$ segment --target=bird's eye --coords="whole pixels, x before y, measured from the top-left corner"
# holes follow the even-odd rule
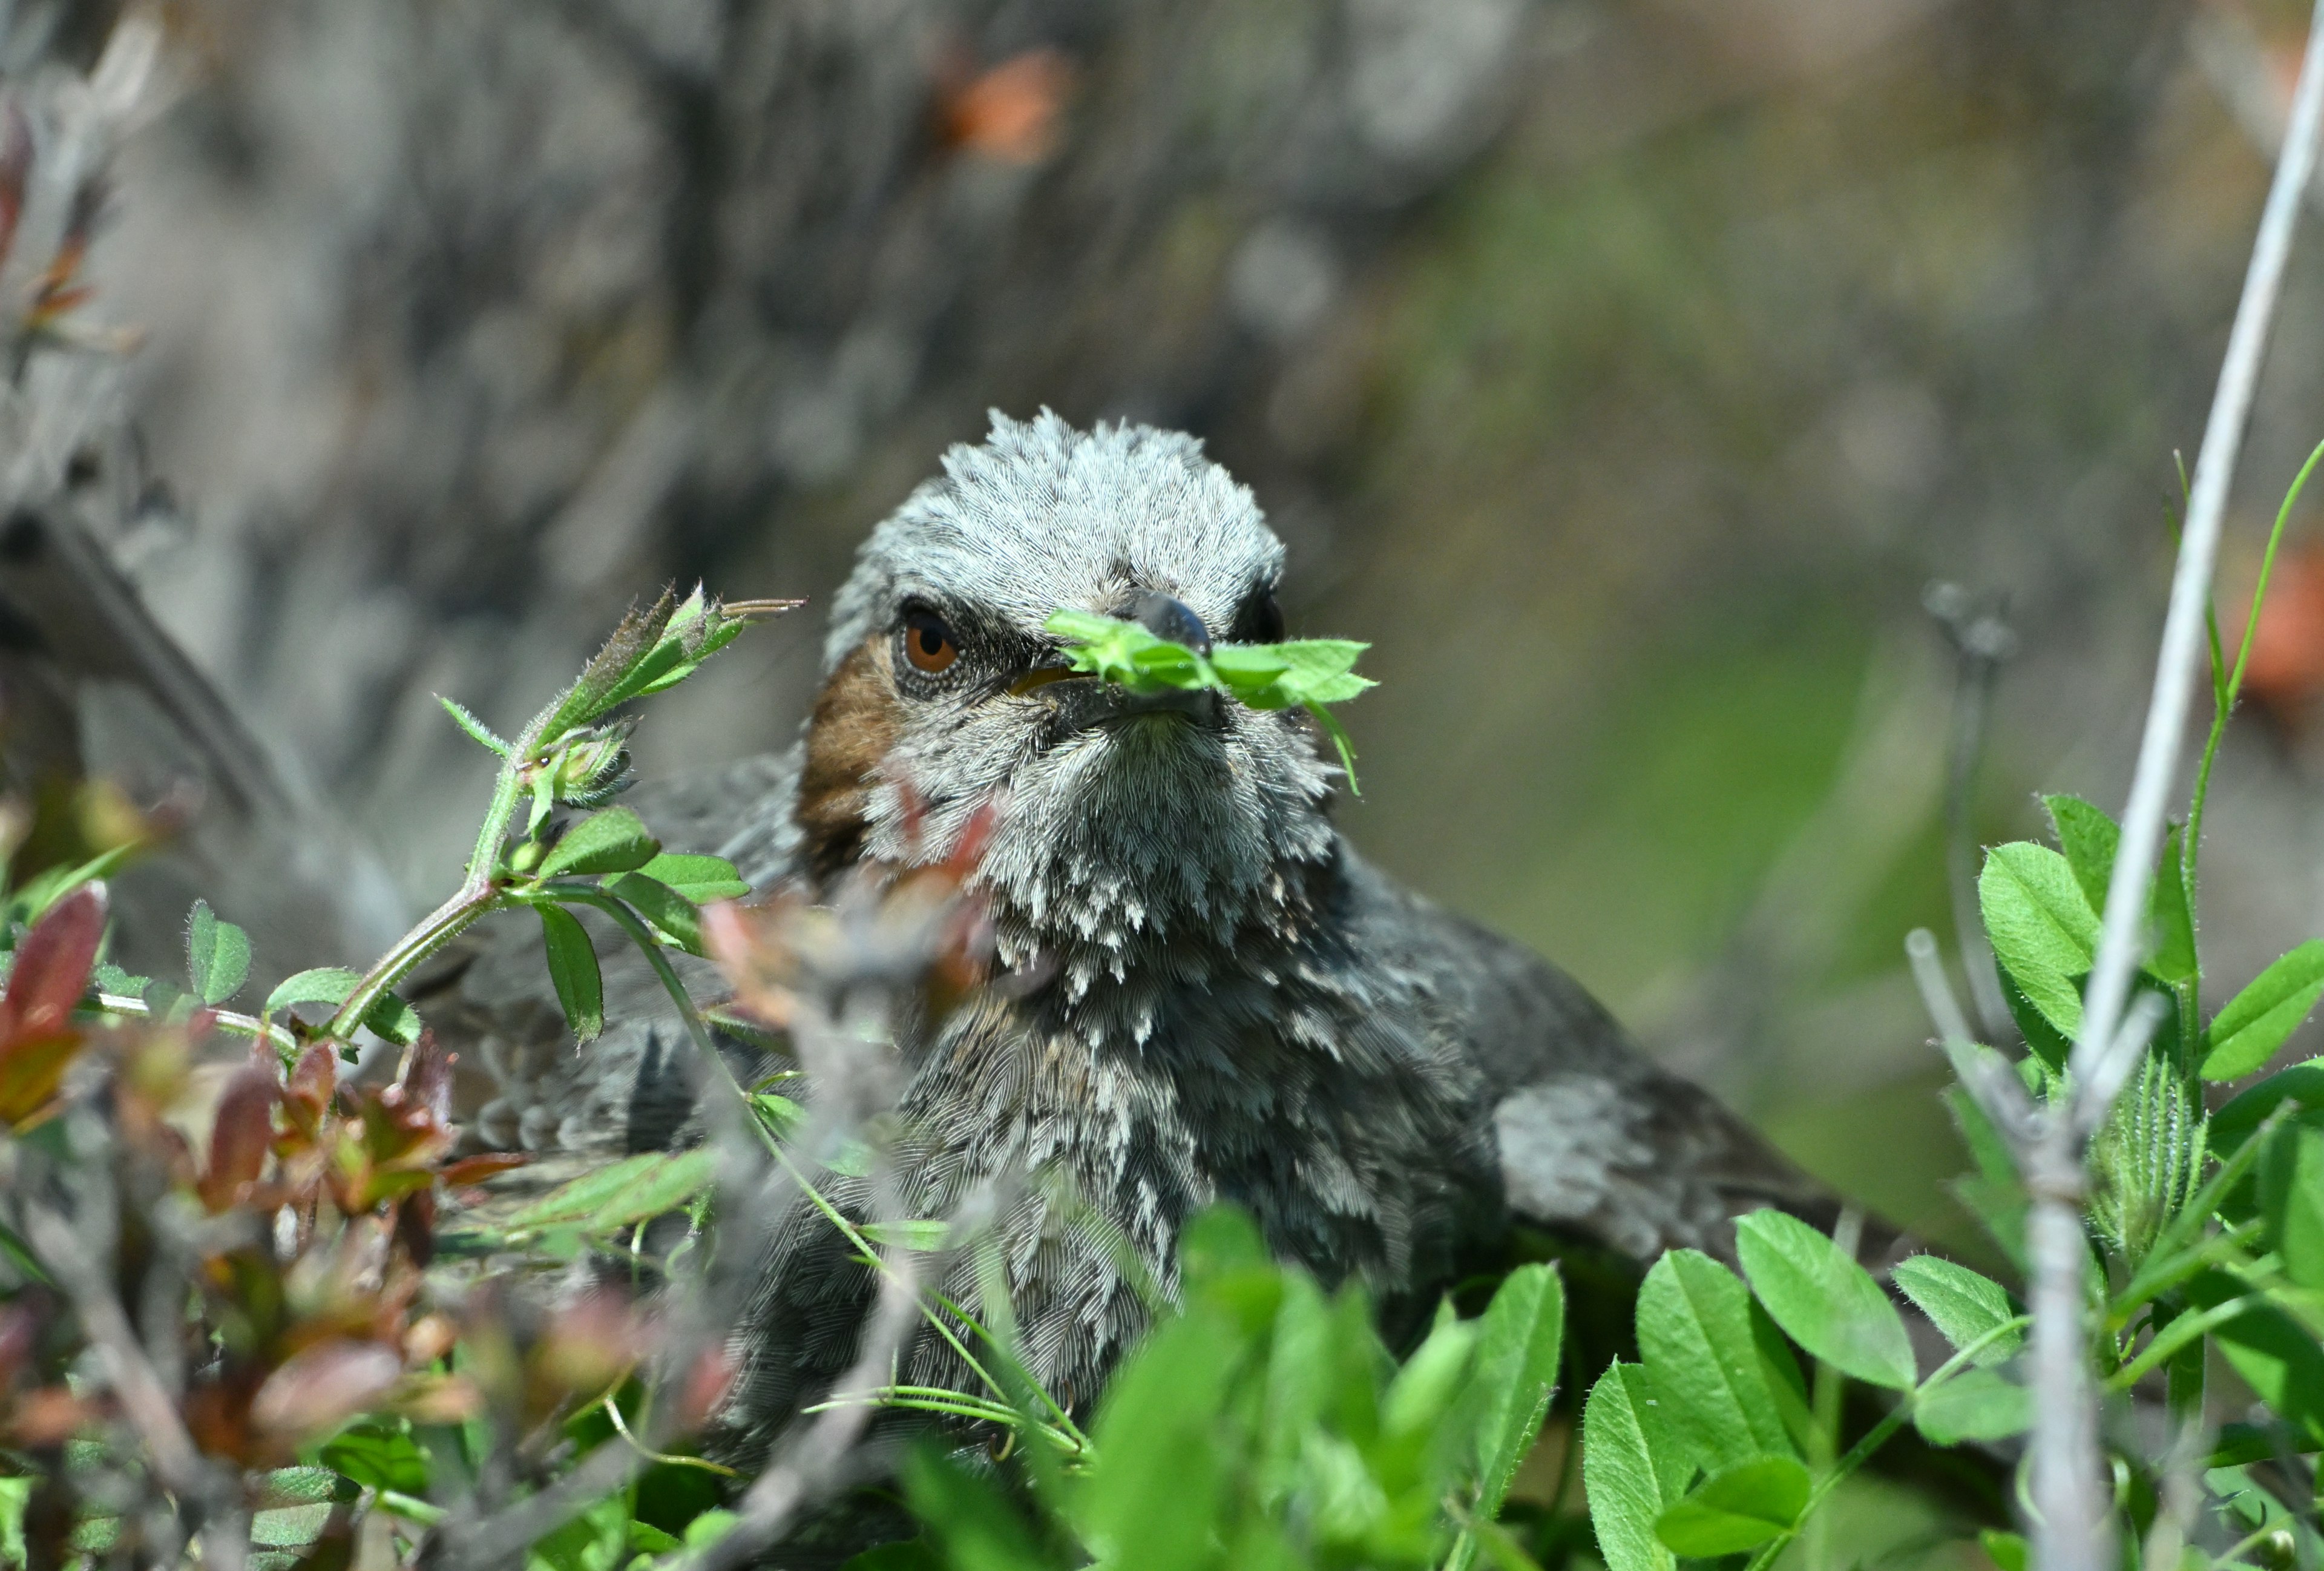
[[[915,669],[928,674],[942,673],[953,666],[959,657],[959,647],[954,633],[940,617],[926,610],[916,610],[907,614],[903,636],[905,657]]]
[[[1283,641],[1286,629],[1284,615],[1273,590],[1261,590],[1246,601],[1237,616],[1231,642],[1249,643],[1274,643]]]

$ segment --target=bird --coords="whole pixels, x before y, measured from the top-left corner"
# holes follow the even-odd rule
[[[1382,1303],[1425,1304],[1521,1228],[1582,1241],[1643,1262],[1675,1246],[1733,1260],[1736,1217],[1768,1205],[1828,1222],[1834,1198],[1699,1086],[1655,1065],[1579,983],[1535,953],[1405,888],[1365,859],[1333,818],[1343,772],[1302,710],[1251,708],[1219,692],[1146,697],[1071,671],[1047,623],[1060,607],[1112,615],[1195,649],[1281,640],[1285,550],[1253,495],[1187,435],[1126,422],[1079,429],[1047,410],[945,452],[939,470],[869,534],[831,608],[821,688],[796,746],[633,797],[665,842],[725,855],[754,887],[828,901],[865,868],[940,862],[981,838],[970,883],[989,923],[995,973],[1017,980],[898,1031],[891,1198],[913,1216],[943,1217],[983,1206],[991,1247],[938,1258],[930,1285],[969,1311],[1006,1290],[1026,1372],[1073,1412],[1087,1413],[1175,1282],[1179,1230],[1213,1203],[1243,1207],[1275,1253],[1329,1283],[1360,1282]],[[538,947],[521,933],[474,956],[422,1008],[442,1034],[467,1033],[484,1098],[468,1138],[582,1166],[687,1137],[672,1068],[685,1039],[645,968],[607,962],[605,1035],[576,1052],[541,976]],[[771,1222],[732,1343],[739,1371],[721,1417],[724,1455],[761,1458],[800,1409],[828,1391],[858,1354],[878,1283],[852,1243],[806,1199]],[[925,1326],[897,1352],[899,1382],[975,1391],[963,1350]],[[825,1199],[862,1218],[872,1201],[867,1179],[835,1177]]]

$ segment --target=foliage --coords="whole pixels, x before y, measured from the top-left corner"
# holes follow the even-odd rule
[[[2324,1445],[2324,1059],[2284,1068],[2207,1114],[2204,1086],[2247,1076],[2271,1060],[2324,995],[2324,941],[2300,943],[2207,1018],[2203,1004],[2195,836],[2172,831],[2153,883],[2139,989],[2157,1001],[2157,1030],[2087,1152],[2090,1373],[2117,1404],[2161,1400],[2172,1426],[2165,1449],[2141,1449],[2134,1423],[2114,1428],[2118,1506],[2134,1539],[2189,1566],[2314,1563],[2320,1549],[2311,1458]],[[1752,1571],[1766,1565],[1906,1422],[1934,1446],[1991,1446],[2027,1430],[2034,1414],[2022,1359],[2027,1319],[2002,1285],[1962,1265],[1923,1254],[1895,1265],[1890,1282],[1955,1350],[1923,1377],[1893,1301],[1849,1253],[1793,1217],[1760,1212],[1738,1224],[1742,1280],[1705,1256],[1674,1252],[1653,1267],[1636,1307],[1640,1364],[1618,1363],[1599,1380],[1585,1406],[1585,1487],[1609,1571],[1659,1571],[1677,1559],[1751,1552]],[[1944,1044],[1964,1082],[1949,1098],[1981,1171],[1959,1190],[2006,1258],[2022,1261],[2026,1197],[2006,1140],[1986,1111],[1991,1076],[2014,1077],[2059,1117],[2121,833],[2112,818],[2087,800],[2047,797],[2057,846],[2019,841],[1989,849],[1976,886],[1979,919],[2026,1056],[2006,1067],[1997,1048],[1960,1040]],[[2217,751],[2248,655],[2249,636],[2231,670],[2214,642],[2216,716],[2187,818],[2199,827]],[[1843,1379],[1899,1393],[1884,1415],[1842,1452]],[[2259,1400],[2247,1421],[2209,1424],[2206,1372],[2222,1364]],[[1985,1548],[2000,1564],[2024,1563],[2023,1541],[1987,1531]],[[2318,448],[2277,516],[2279,536],[2324,447]],[[1793,1346],[1814,1363],[1813,1400],[1803,1385]]]
[[[994,1473],[926,1446],[906,1471],[909,1500],[929,1528],[909,1561],[898,1550],[877,1551],[859,1566],[916,1564],[975,1571],[1089,1565],[1187,1571],[1204,1567],[1468,1566],[1481,1551],[1505,1563],[1514,1546],[1492,1521],[1547,1409],[1562,1349],[1563,1294],[1551,1268],[1529,1265],[1508,1277],[1480,1319],[1459,1319],[1447,1305],[1421,1345],[1399,1366],[1382,1345],[1367,1297],[1353,1285],[1329,1295],[1302,1271],[1274,1261],[1248,1218],[1224,1208],[1198,1218],[1183,1234],[1184,1303],[1114,1376],[1086,1445],[1027,1453],[1029,1517]]]
[[[408,1553],[463,1499],[551,1438],[594,1446],[622,1428],[619,1402],[637,1400],[631,1372],[658,1336],[655,1312],[605,1291],[521,1304],[461,1272],[437,1221],[447,1199],[525,1159],[454,1155],[450,1062],[394,989],[445,941],[486,911],[521,904],[540,914],[557,990],[579,1036],[601,1019],[597,956],[569,908],[595,909],[638,942],[674,990],[665,947],[702,952],[700,903],[746,892],[724,861],[664,852],[629,809],[604,806],[625,769],[623,704],[673,687],[772,605],[722,605],[697,592],[628,615],[579,679],[510,743],[460,711],[460,724],[503,758],[501,776],[462,889],[368,970],[309,969],[281,983],[254,1015],[224,1008],[246,986],[254,956],[245,933],[198,901],[187,919],[184,983],[129,975],[104,960],[108,858],[14,892],[0,936],[0,1417],[15,1476],[0,1482],[0,1557],[51,1566],[93,1556],[342,1564],[360,1523],[376,1517]],[[696,1202],[708,1186],[707,1153],[694,1151],[615,1167],[518,1212],[512,1228],[549,1261]],[[534,1555],[552,1566],[581,1563],[616,1505],[623,1547],[668,1549],[680,1541],[638,1516],[634,1485],[550,1528]],[[681,1369],[678,1427],[698,1421],[721,1387],[724,1355],[715,1348]],[[390,1077],[348,1072],[365,1029],[404,1051]],[[204,1088],[218,1037],[249,1043],[221,1086]],[[329,1007],[327,1022],[300,1019],[300,1005]]]
[[[1137,694],[1208,690],[1227,694],[1256,710],[1305,707],[1333,741],[1353,791],[1357,790],[1352,741],[1328,706],[1353,698],[1376,683],[1353,672],[1354,662],[1369,644],[1346,640],[1305,640],[1266,644],[1220,643],[1204,652],[1159,637],[1137,624],[1084,611],[1059,609],[1047,621],[1047,630],[1061,638],[1071,670],[1096,676]]]

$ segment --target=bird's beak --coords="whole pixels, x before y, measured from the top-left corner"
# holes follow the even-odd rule
[[[1124,620],[1136,623],[1158,638],[1177,642],[1207,658],[1212,652],[1212,641],[1204,622],[1192,608],[1175,597],[1148,589],[1134,593],[1117,615]]]

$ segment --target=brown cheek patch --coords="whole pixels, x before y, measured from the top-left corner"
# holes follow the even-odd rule
[[[856,650],[835,670],[819,695],[811,717],[795,817],[803,833],[807,869],[814,882],[823,883],[852,865],[861,855],[866,832],[869,799],[879,767],[900,734],[901,718],[889,661],[888,639],[876,635]]]

